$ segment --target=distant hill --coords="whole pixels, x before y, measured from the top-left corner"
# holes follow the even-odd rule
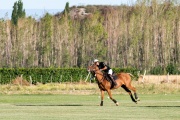
[[[44,15],[44,14],[48,12],[49,13],[53,15],[59,12],[62,12],[64,10],[62,9],[27,9],[25,10],[26,12],[26,16],[31,16],[36,19],[38,19]],[[0,18],[11,19],[12,9],[0,9]]]

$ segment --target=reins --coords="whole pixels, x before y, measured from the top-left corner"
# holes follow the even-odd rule
[[[100,73],[95,72],[97,71],[101,71],[99,70],[93,70],[95,73],[97,77],[97,73],[98,74],[103,76],[101,80],[98,81],[100,82],[101,84],[104,79],[105,77],[102,72],[102,74]]]

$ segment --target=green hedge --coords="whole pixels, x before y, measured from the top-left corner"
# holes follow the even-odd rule
[[[74,68],[63,69],[57,68],[19,68],[18,69],[12,68],[10,68],[6,69],[0,69],[0,83],[3,84],[9,83],[18,76],[24,75],[23,76],[23,78],[30,82],[30,75],[33,83],[41,82],[42,83],[59,82],[77,82],[81,79],[85,78],[87,76],[88,72],[87,73],[86,69]]]
[[[30,75],[32,79],[32,81],[34,84],[38,82],[42,83],[59,82],[79,82],[80,80],[84,80],[88,74],[87,69],[85,68],[49,68],[0,68],[0,84],[5,84],[9,83],[14,79],[19,76],[23,75],[23,79],[25,79],[28,81],[30,81]],[[119,72],[128,72],[134,75],[135,76],[137,76],[137,70],[135,69],[130,68],[126,69],[114,68],[114,72],[118,73]]]
[[[138,72],[140,72],[138,69],[134,68],[113,68],[113,71],[116,73],[124,72],[127,73],[131,73],[134,77],[136,80],[138,77]]]
[[[178,69],[178,65],[170,63],[169,65],[168,63],[168,65],[164,67],[158,66],[154,67],[150,70],[150,74],[157,75],[161,75],[169,73],[170,74],[175,74],[173,75],[178,74],[180,74],[180,69]]]

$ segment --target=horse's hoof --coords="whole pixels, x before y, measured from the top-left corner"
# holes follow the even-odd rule
[[[119,103],[116,103],[116,106],[119,106]]]

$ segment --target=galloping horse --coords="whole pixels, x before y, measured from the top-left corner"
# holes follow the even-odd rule
[[[108,91],[107,92],[110,98],[116,105],[117,106],[120,104],[114,99],[113,98],[111,93],[111,89],[116,89],[120,87],[124,88],[125,91],[128,92],[133,102],[137,103],[137,102],[139,99],[136,93],[136,88],[131,85],[131,79],[130,74],[126,73],[121,73],[117,74],[117,78],[116,81],[117,85],[115,87],[111,88],[111,84],[104,75],[94,63],[93,65],[92,65],[88,67],[88,71],[89,71],[95,75],[96,77],[97,82],[100,90],[101,92],[101,101],[100,106],[103,106],[104,95],[104,91]],[[134,98],[130,90],[131,90],[134,92],[135,100]]]

